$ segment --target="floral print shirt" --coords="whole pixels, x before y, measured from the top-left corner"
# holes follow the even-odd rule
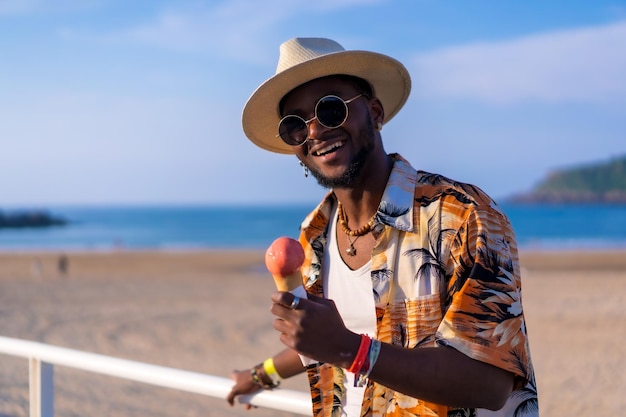
[[[378,340],[411,349],[427,346],[448,345],[473,358],[506,370],[516,375],[516,387],[504,408],[495,413],[476,409],[456,409],[410,397],[371,381],[367,383],[361,416],[538,416],[537,393],[522,308],[520,272],[515,238],[508,219],[493,201],[477,187],[452,181],[442,176],[416,170],[398,154],[392,154],[394,165],[376,215],[376,221],[373,231],[376,240],[371,259],[371,280],[376,308]],[[310,293],[320,296],[324,294],[320,272],[327,235],[327,225],[336,199],[331,191],[315,210],[310,213],[302,224],[300,239],[306,254],[302,269],[305,286]],[[343,369],[327,364],[316,363],[307,367],[313,403],[313,414],[317,417],[340,416],[343,394]]]

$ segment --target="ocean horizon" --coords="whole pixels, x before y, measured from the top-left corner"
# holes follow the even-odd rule
[[[282,204],[278,205],[253,205],[121,206],[91,206],[53,207],[46,210],[50,215],[66,219],[69,224],[44,228],[0,229],[0,251],[14,251],[57,250],[61,251],[86,250],[135,249],[183,250],[194,249],[264,249],[278,236],[297,237],[300,224],[315,204]],[[586,204],[516,204],[509,203],[500,205],[511,221],[520,249],[607,249],[626,248],[626,205]]]

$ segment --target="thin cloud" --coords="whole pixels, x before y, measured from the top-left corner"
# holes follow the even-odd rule
[[[412,62],[412,71],[415,75],[415,93],[436,96],[469,98],[494,103],[510,103],[528,100],[536,100],[550,102],[575,101],[620,101],[626,99],[626,20],[605,26],[536,35],[503,42],[485,43],[454,47],[419,55]]]
[[[92,41],[112,44],[133,45],[189,54],[196,54],[231,59],[241,62],[264,63],[268,56],[268,42],[264,42],[265,36],[271,36],[273,30],[291,15],[293,6],[288,3],[282,4],[277,1],[255,2],[240,0],[217,3],[185,3],[163,9],[153,16],[145,18],[143,22],[127,27],[108,32],[92,33],[65,28],[62,33],[65,37],[77,39],[88,39]]]
[[[221,2],[195,3],[162,10],[158,15],[142,24],[97,36],[108,42],[127,42],[186,53],[212,54],[233,59],[241,62],[260,63],[266,64],[270,56],[273,63],[275,52],[275,42],[269,40],[276,36],[277,29],[298,22],[306,23],[306,13],[326,13],[359,5],[371,5],[388,0],[320,0],[316,2],[285,2],[281,0],[252,1],[247,0],[232,0]]]
[[[232,55],[237,56],[242,49],[247,49],[244,41],[249,33],[256,33],[264,27],[270,27],[280,21],[284,8],[270,13],[268,9],[276,9],[267,6],[261,2],[249,3],[235,1],[208,8],[200,8],[192,10],[169,10],[162,13],[153,21],[143,25],[127,29],[115,35],[139,44],[145,44],[165,49],[186,52],[216,52],[227,56]]]

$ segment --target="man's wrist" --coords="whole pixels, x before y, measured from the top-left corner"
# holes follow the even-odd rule
[[[267,374],[264,368],[263,363],[254,366],[251,370],[251,376],[254,382],[261,386],[262,388],[267,389],[272,389],[276,388],[280,385],[280,381],[278,379],[274,380],[272,377]]]
[[[354,361],[358,352],[362,340],[361,335],[351,332],[349,338],[346,342],[346,346],[345,351],[339,352],[339,360],[335,365],[341,367],[345,369],[349,369]]]

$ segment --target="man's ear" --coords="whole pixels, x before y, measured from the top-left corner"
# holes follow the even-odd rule
[[[372,97],[369,102],[370,108],[370,114],[372,118],[372,122],[374,126],[382,126],[384,119],[384,109],[382,104],[380,100],[376,97]]]

